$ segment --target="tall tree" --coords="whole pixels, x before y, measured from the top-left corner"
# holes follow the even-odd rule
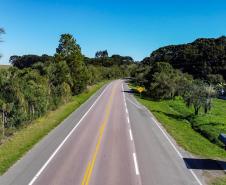
[[[61,37],[60,38],[58,47],[56,48],[56,52],[58,55],[59,57],[59,55],[64,59],[68,57],[71,57],[73,55],[81,55],[81,50],[80,46],[76,43],[76,39],[72,36],[74,35],[68,34],[61,34]]]
[[[49,94],[51,98],[50,99],[52,102],[54,106],[56,106],[63,101],[64,103],[68,101],[71,95],[71,89],[70,87],[72,83],[71,80],[70,71],[68,66],[66,62],[64,61],[59,61],[61,62],[55,61],[54,61],[48,66],[47,71],[48,81],[49,85],[49,89],[50,93]]]
[[[86,88],[88,81],[88,76],[87,74],[88,72],[84,62],[84,56],[82,55],[80,46],[77,44],[75,38],[70,34],[62,34],[60,39],[58,48],[56,50],[56,56],[55,54],[56,61],[66,61],[67,64],[70,70],[70,73],[72,81],[71,87],[73,94],[77,94],[81,92]]]
[[[106,50],[102,50],[104,51],[97,51],[95,55],[95,58],[107,58],[108,56],[108,51]]]

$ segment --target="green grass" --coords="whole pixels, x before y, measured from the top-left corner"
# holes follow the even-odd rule
[[[3,174],[7,169],[27,152],[35,144],[46,135],[54,128],[58,125],[76,109],[82,104],[93,94],[105,84],[108,82],[102,82],[93,86],[88,90],[80,95],[74,96],[70,102],[64,105],[60,106],[57,110],[48,112],[45,116],[38,119],[26,127],[19,130],[19,131],[15,132],[13,136],[6,140],[0,147],[0,173]]]
[[[192,108],[187,108],[182,100],[183,99],[178,98],[174,100],[169,100],[155,101],[148,99],[143,99],[138,96],[136,96],[139,102],[148,108],[163,125],[167,131],[174,137],[178,144],[188,151],[196,155],[204,157],[209,157],[217,159],[226,159],[226,154],[225,150],[218,145],[210,142],[207,138],[200,134],[198,128],[203,130],[211,136],[210,138],[214,138],[218,136],[222,132],[226,132],[226,108],[226,101],[220,100],[215,99],[213,103],[213,108],[211,112],[207,114],[201,114],[195,118]]]
[[[219,145],[223,145],[222,144],[218,139],[219,133],[226,133],[226,102],[225,100],[215,99],[213,101],[213,106],[211,111],[207,114],[202,114],[198,116],[193,118],[191,121],[193,125],[193,128],[202,134],[210,140],[211,142],[216,143]]]
[[[213,185],[226,185],[226,177],[221,178],[223,177],[219,178],[218,178],[215,180],[214,181],[212,184]]]

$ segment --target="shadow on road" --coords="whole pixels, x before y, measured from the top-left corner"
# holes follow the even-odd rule
[[[183,158],[184,161],[188,169],[193,169],[210,170],[226,170],[226,162],[224,161],[215,160],[211,159],[203,159],[187,158]]]
[[[132,90],[125,90],[121,92],[132,94],[134,94],[134,91]]]

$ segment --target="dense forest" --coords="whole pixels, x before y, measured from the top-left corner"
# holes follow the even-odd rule
[[[171,99],[177,96],[182,96],[188,106],[194,106],[195,114],[197,115],[202,107],[203,107],[206,114],[211,108],[211,101],[212,97],[221,96],[225,95],[226,61],[226,37],[223,36],[216,39],[198,39],[192,43],[180,45],[163,47],[151,53],[150,57],[147,57],[140,62],[135,70],[133,70],[131,74],[134,78],[134,82],[141,86],[145,86],[147,95],[155,99]]]
[[[155,51],[151,53],[150,57],[145,58],[142,62],[146,63],[146,64],[154,62],[166,62],[172,65],[174,68],[179,69],[183,72],[186,72],[192,75],[196,78],[207,79],[208,75],[219,74],[223,76],[226,80],[226,37],[223,36],[216,39],[213,38],[209,39],[202,38],[198,39],[191,43],[179,45],[172,45],[160,48]]]
[[[117,79],[129,75],[128,70],[124,69],[129,65],[133,65],[133,59],[129,57],[123,57],[119,55],[114,55],[110,57],[102,53],[107,53],[107,51],[98,51],[93,59],[86,57],[81,53],[81,49],[72,35],[68,34],[62,34],[60,38],[58,47],[56,49],[56,53],[52,56],[45,55],[39,56],[35,55],[11,56],[10,59],[11,67],[7,69],[0,69],[0,109],[2,126],[1,129],[2,137],[4,137],[11,134],[11,130],[18,128],[23,125],[29,124],[33,120],[45,114],[47,111],[56,109],[60,105],[70,101],[71,97],[80,93],[86,90],[88,86],[92,85],[104,80]]]

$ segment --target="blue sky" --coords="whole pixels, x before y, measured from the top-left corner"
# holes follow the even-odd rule
[[[118,54],[131,56],[136,60],[140,60],[149,55],[154,50],[165,45],[191,42],[199,37],[218,37],[226,34],[226,0],[220,0],[138,0],[65,0],[1,0],[0,9],[0,27],[4,27],[6,34],[1,37],[5,41],[0,44],[0,53],[4,56],[0,59],[0,63],[8,64],[8,58],[12,55],[35,54],[54,54],[56,46],[58,45],[59,35],[63,33],[69,33],[73,34],[82,49],[83,54],[90,57],[94,56],[96,51],[107,49],[110,54]]]

